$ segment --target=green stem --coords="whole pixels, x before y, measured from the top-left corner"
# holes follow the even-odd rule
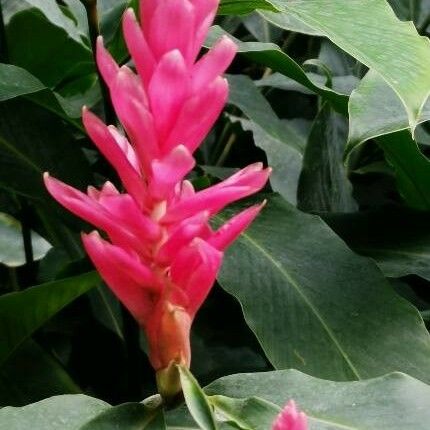
[[[31,217],[30,210],[28,203],[23,199],[21,199],[21,214],[20,218],[22,230],[22,237],[23,241],[26,264],[29,268],[33,265],[34,259],[32,241],[30,225],[30,221]]]
[[[93,54],[94,59],[96,64],[96,59],[97,39],[100,33],[100,29],[99,24],[97,6],[97,0],[85,0],[84,3],[86,8],[89,27],[90,37]],[[104,110],[105,114],[105,119],[108,124],[116,124],[116,116],[112,104],[108,89],[98,68],[96,67],[102,94]]]
[[[11,289],[13,292],[17,292],[20,291],[20,287],[18,281],[16,270],[16,268],[12,267],[10,267],[9,270],[9,277],[10,281]]]
[[[8,63],[8,51],[4,21],[3,16],[1,0],[0,3],[0,62],[4,63]]]
[[[236,140],[236,136],[235,133],[232,133],[229,138],[217,162],[216,161],[216,166],[222,166],[227,158],[233,145]]]

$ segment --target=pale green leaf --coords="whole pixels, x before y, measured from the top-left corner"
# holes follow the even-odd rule
[[[25,264],[26,262],[22,232],[21,224],[14,218],[6,214],[0,212],[0,263],[10,267],[17,267]],[[35,232],[31,232],[33,255],[34,262],[42,259],[51,248],[51,245],[44,239]]]
[[[277,0],[273,0],[274,5],[285,13],[298,19],[307,25],[319,31],[352,56],[365,65],[379,73],[384,79],[395,91],[403,102],[407,112],[410,126],[414,128],[418,121],[424,104],[430,93],[430,43],[428,39],[419,35],[412,23],[399,21],[393,11],[385,0]]]
[[[427,430],[430,419],[430,386],[403,374],[395,373],[378,378],[357,382],[333,382],[314,378],[296,371],[288,370],[263,373],[231,375],[217,380],[206,388],[207,394],[216,395],[214,403],[233,420],[239,423],[247,422],[248,426],[242,427],[261,430],[270,428],[270,418],[274,419],[279,410],[292,398],[308,416],[311,430]],[[262,414],[252,414],[252,406],[258,406]],[[243,401],[219,397],[218,395],[228,396]]]

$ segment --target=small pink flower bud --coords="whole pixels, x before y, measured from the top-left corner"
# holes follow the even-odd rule
[[[294,400],[290,400],[290,401],[284,408],[277,417],[272,426],[272,430],[308,430],[307,416],[297,408]]]

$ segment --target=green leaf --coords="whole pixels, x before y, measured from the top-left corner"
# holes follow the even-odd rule
[[[300,66],[293,59],[283,52],[279,46],[271,43],[249,42],[242,42],[230,35],[218,26],[213,26],[206,42],[206,46],[212,46],[219,37],[228,34],[229,37],[234,40],[238,47],[238,52],[243,54],[253,61],[271,68],[274,72],[278,72],[294,80],[315,93],[322,96],[325,100],[329,101],[338,112],[346,114],[347,112],[348,97],[333,90],[323,85],[319,82],[313,82]]]
[[[12,65],[4,64],[0,64],[0,102],[23,95],[34,93],[42,90],[46,88],[40,81],[24,69]]]
[[[158,408],[153,409],[148,407],[141,403],[126,403],[106,410],[78,429],[81,430],[114,430],[118,429],[131,430],[161,430],[166,428],[162,409]]]
[[[220,284],[241,303],[246,321],[255,334],[272,365],[278,369],[293,367],[313,375],[329,379],[344,380],[369,378],[399,369],[425,381],[430,380],[430,363],[428,359],[430,352],[430,338],[416,309],[394,293],[378,268],[371,260],[355,255],[318,217],[302,213],[278,197],[273,197],[253,224],[228,251],[219,278]],[[231,211],[227,211],[217,219],[221,222],[231,215]]]
[[[13,15],[6,27],[6,34],[8,42],[8,53],[10,63],[25,69],[51,89],[61,90],[61,86],[85,75],[95,74],[95,67],[91,49],[80,41],[74,38],[64,29],[52,23],[43,15],[32,9],[27,9]],[[81,86],[80,93],[84,93],[87,88]],[[52,61],[53,52],[56,60]],[[52,0],[47,0],[51,3],[57,3]]]
[[[266,430],[271,428],[275,417],[280,412],[280,408],[273,404],[257,397],[253,397],[246,399],[235,399],[224,396],[216,395],[210,397],[210,401],[218,413],[225,417],[226,421],[238,425],[240,429]]]
[[[98,320],[101,324],[114,333],[123,341],[124,341],[122,312],[120,303],[109,288],[103,283],[101,285],[89,292],[88,296],[93,312],[94,318]]]
[[[221,0],[220,6],[218,12],[219,15],[241,15],[250,13],[257,9],[265,9],[275,11],[278,9],[273,5],[273,2],[268,0]]]
[[[365,76],[356,90],[352,92],[349,103],[350,125],[347,152],[349,152],[364,142],[373,138],[409,128],[408,118],[401,102],[393,89],[375,72],[371,70]],[[430,119],[430,103],[426,103],[418,122],[426,121]]]
[[[357,210],[357,205],[352,196],[352,187],[348,179],[343,160],[344,151],[347,139],[348,127],[345,118],[332,111],[328,105],[324,105],[316,118],[305,151],[303,163],[303,169],[301,173],[298,192],[299,208],[309,212],[353,212]]]
[[[34,199],[45,200],[47,195],[42,179],[43,172],[48,171],[53,175],[61,178],[66,182],[81,188],[91,182],[91,174],[88,162],[71,134],[60,119],[32,104],[23,100],[10,100],[0,104],[0,186],[6,189]]]
[[[212,409],[205,394],[192,374],[186,367],[178,366],[179,373],[185,401],[190,412],[196,422],[202,430],[215,430],[218,428],[216,422]]]
[[[407,111],[410,126],[414,128],[418,121],[424,104],[430,93],[430,43],[428,39],[420,36],[411,22],[400,22],[385,0],[351,0],[347,2],[343,0],[323,0],[299,1],[273,0],[274,5],[287,14],[293,16],[309,26],[320,31],[338,46],[365,65],[379,73],[384,79],[396,92],[402,101]]]
[[[94,272],[44,284],[27,289],[23,291],[4,295],[0,297],[0,365],[13,353],[20,344],[63,308],[74,300],[94,287],[100,282],[99,276]]]
[[[17,267],[25,264],[26,263],[21,224],[17,220],[6,214],[0,212],[0,263],[10,267]],[[44,239],[35,232],[31,232],[32,241],[33,257],[35,261],[42,259],[51,248],[51,245]]]
[[[278,412],[290,399],[294,399],[298,405],[309,417],[310,428],[317,430],[367,430],[371,429],[386,430],[427,430],[430,419],[430,411],[427,406],[430,401],[430,387],[423,383],[404,374],[394,373],[379,378],[357,382],[333,382],[314,378],[292,370],[251,374],[241,374],[224,377],[209,385],[205,391],[210,395],[221,395],[245,400],[241,401],[215,396],[214,404],[220,406],[220,413],[226,412],[230,418],[239,423],[248,417],[242,413],[241,408],[248,408],[257,401],[265,406],[263,417],[251,416],[255,420],[252,425],[243,428],[266,429],[270,426],[262,427],[260,420],[268,417],[271,403],[273,419]],[[261,399],[251,399],[252,395]]]
[[[414,274],[418,275],[430,281],[430,267],[428,263],[430,258],[430,217],[428,213],[412,211],[406,208],[393,207],[367,213],[347,214],[336,214],[324,216],[324,219],[337,234],[352,248],[359,253],[373,258],[386,276],[396,278]]]
[[[82,395],[63,395],[54,397],[26,406],[17,408],[13,407],[5,407],[0,410],[0,426],[9,430],[76,430],[93,418],[109,408],[110,405],[101,400]]]
[[[393,134],[379,137],[377,141],[384,151],[387,160],[394,169],[399,191],[406,203],[411,207],[415,209],[430,210],[430,162],[421,152],[417,145],[413,140],[408,130],[404,130]]]
[[[61,365],[48,353],[41,348],[38,344],[30,339],[27,339],[7,361],[2,367],[0,371],[0,406],[21,406],[38,401],[51,396],[63,394],[79,394],[81,391]]]
[[[55,92],[50,90],[39,80],[23,68],[12,65],[0,63],[0,102],[6,101],[21,96],[25,96],[32,101],[49,110],[78,127],[81,127],[69,119],[71,118],[78,118],[81,114],[81,106],[77,108],[75,105]]]
[[[289,31],[296,32],[313,36],[322,36],[321,32],[307,25],[300,20],[295,17],[294,16],[282,13],[269,11],[259,11],[258,13],[269,22],[274,25],[278,27]]]
[[[19,12],[27,10],[37,10],[42,15],[53,25],[64,30],[70,38],[82,45],[87,44],[87,49],[89,49],[89,35],[81,21],[75,21],[65,14],[55,0],[2,0],[3,16],[6,24],[9,24],[10,20]],[[76,5],[74,5],[76,11]]]
[[[93,106],[100,98],[100,93],[94,61],[88,37],[88,26],[86,21],[85,8],[78,0],[67,0],[68,7],[64,6],[61,9],[55,0],[25,0],[17,2],[13,0],[6,0],[4,7],[6,22],[6,36],[8,44],[8,61],[18,67],[25,69],[51,90],[55,90],[54,97],[48,91],[37,95],[37,102],[55,110],[59,102],[62,109],[70,116],[77,117],[82,105]],[[54,54],[56,61],[51,61]]]
[[[272,188],[295,205],[297,197],[297,187],[303,159],[303,149],[306,143],[302,137],[291,127],[286,122],[279,119],[267,101],[254,84],[252,80],[243,75],[229,76],[230,91],[229,102],[239,108],[251,121],[239,119],[244,130],[252,131],[255,144],[266,152],[268,163],[274,170],[270,178]]]

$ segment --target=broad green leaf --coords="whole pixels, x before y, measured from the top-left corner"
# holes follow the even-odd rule
[[[249,42],[243,42],[229,35],[235,42],[238,46],[238,52],[243,54],[253,61],[271,68],[274,72],[278,72],[294,80],[330,102],[337,111],[346,114],[347,110],[348,97],[320,84],[320,82],[313,82],[298,63],[282,51],[280,47],[271,43]],[[213,26],[206,42],[207,46],[212,46],[218,38],[228,33],[218,26]]]
[[[408,118],[401,102],[392,88],[375,72],[371,70],[365,76],[356,90],[352,92],[350,99],[349,106],[350,128],[348,142],[348,153],[362,143],[373,138],[409,128],[408,127]],[[426,103],[422,113],[418,122],[426,121],[430,119],[430,103]]]
[[[302,165],[304,142],[301,136],[285,122],[280,120],[272,109],[270,105],[249,77],[241,75],[229,76],[230,90],[229,103],[239,108],[251,121],[239,119],[244,130],[252,131],[255,144],[266,152],[268,164],[274,169],[270,179],[272,187],[291,203],[295,204],[297,197],[297,185]]]
[[[55,92],[49,89],[35,77],[24,69],[13,65],[0,63],[0,102],[6,101],[21,96],[26,96],[32,101],[57,114],[62,118],[67,120],[80,128],[77,124],[69,119],[80,117],[82,106],[77,107],[69,101]]]
[[[15,267],[20,266],[26,263],[21,224],[14,218],[6,214],[0,212],[0,263],[10,267]],[[44,239],[35,232],[31,232],[32,241],[33,257],[35,261],[42,259],[51,248],[51,245]]]
[[[163,411],[160,408],[152,409],[141,403],[126,403],[106,410],[79,428],[79,430],[115,430],[119,429],[130,430],[161,430],[166,428],[164,421]]]
[[[64,395],[54,397],[23,407],[5,407],[0,410],[0,427],[10,430],[78,430],[86,423],[110,407],[110,405],[101,400],[82,395]]]
[[[6,36],[8,44],[8,62],[29,72],[51,90],[55,90],[54,96],[59,100],[53,100],[52,94],[38,94],[37,103],[42,98],[44,104],[55,108],[58,102],[67,113],[74,117],[79,116],[79,111],[83,105],[92,106],[100,99],[100,89],[98,83],[94,61],[87,33],[88,29],[84,7],[78,0],[66,0],[69,7],[63,6],[61,9],[55,0],[25,0],[19,1],[5,0]],[[56,61],[51,61],[54,54]]]
[[[23,95],[35,93],[43,90],[47,88],[35,77],[25,70],[16,66],[7,64],[0,64],[0,102]]]
[[[52,317],[68,304],[97,285],[101,281],[95,272],[91,272],[86,274],[44,284],[30,288],[20,292],[12,293],[0,296],[0,365],[12,354],[21,343],[29,337]]]
[[[338,380],[362,379],[376,376],[399,369],[425,381],[429,380],[430,364],[428,357],[430,353],[430,338],[416,309],[393,292],[383,275],[371,260],[356,255],[318,217],[302,213],[278,197],[270,198],[266,207],[254,223],[228,251],[219,278],[220,284],[241,303],[247,323],[254,332],[272,365],[278,369],[293,367],[316,376]],[[221,222],[231,215],[231,211],[227,211],[216,219]]]
[[[258,12],[261,16],[274,25],[282,29],[305,34],[313,36],[322,36],[321,32],[307,25],[300,20],[295,17],[294,16],[282,13],[262,10]]]
[[[350,0],[346,2],[342,0],[294,0],[290,1],[282,0],[273,0],[274,4],[285,13],[295,17],[311,27],[320,31],[338,46],[365,65],[379,73],[384,79],[396,92],[402,101],[407,111],[410,126],[414,128],[418,121],[424,104],[430,93],[430,43],[428,39],[419,36],[412,23],[399,21],[393,11],[385,0]]]
[[[206,388],[208,395],[216,395],[215,404],[220,404],[222,412],[227,410],[230,417],[236,418],[237,422],[248,417],[242,417],[241,407],[249,407],[257,402],[251,396],[259,398],[260,405],[264,402],[266,407],[264,411],[267,418],[270,404],[272,404],[273,418],[289,399],[294,399],[298,405],[309,417],[310,429],[316,430],[427,430],[430,419],[430,411],[428,407],[430,400],[430,387],[422,382],[403,374],[395,373],[378,378],[357,382],[335,382],[317,379],[293,370],[261,373],[232,375],[217,380]],[[262,429],[270,427],[258,427],[260,416],[255,416],[256,424],[243,428]],[[241,402],[218,397],[218,394],[238,399],[245,399]]]
[[[257,397],[253,397],[246,399],[235,399],[224,396],[215,395],[210,398],[210,403],[214,406],[217,413],[224,417],[225,421],[236,424],[240,428],[258,430],[266,430],[271,428],[276,415],[280,412],[280,408],[272,403],[266,401]]]
[[[181,385],[187,406],[193,418],[202,430],[215,430],[218,428],[216,422],[211,405],[210,405],[206,396],[196,380],[189,370],[186,367],[178,366],[178,370],[180,375]]]
[[[52,24],[64,30],[70,38],[83,45],[87,44],[87,49],[89,49],[89,37],[86,26],[82,23],[82,19],[75,21],[65,14],[61,9],[58,3],[54,0],[2,0],[3,16],[6,24],[9,24],[10,20],[18,13],[25,10],[36,10],[40,13]],[[66,0],[66,3],[70,3],[74,9],[75,13],[79,6],[75,4],[77,0]]]
[[[43,14],[35,13],[35,9],[30,8],[21,11],[13,15],[6,27],[6,34],[8,42],[8,48],[9,62],[23,68],[36,77],[48,87],[61,92],[62,86],[82,77],[95,74],[95,67],[91,49],[80,41],[74,38],[63,28],[52,23]],[[88,89],[81,85],[78,92],[83,93]],[[47,0],[50,3],[56,3],[55,0]],[[53,61],[53,53],[55,53],[55,61]],[[39,0],[43,3],[46,0]],[[87,86],[91,85],[90,81]]]
[[[395,172],[398,188],[401,195],[407,204],[412,208],[424,210],[430,210],[430,162],[421,152],[417,145],[411,137],[409,131],[405,130],[399,132],[384,136],[379,137],[377,141],[384,151],[386,159],[393,168]]]
[[[275,11],[278,9],[273,5],[273,0],[221,0],[220,6],[217,14],[224,15],[241,15],[250,13],[257,9],[265,9]]]
[[[79,187],[83,187],[92,181],[88,162],[71,134],[60,119],[27,101],[21,100],[10,100],[0,104],[0,187],[15,192],[33,199],[44,199],[47,195],[42,179],[43,172],[47,171],[69,183]]]
[[[80,388],[75,383],[61,365],[49,353],[45,351],[35,342],[28,338],[7,361],[2,367],[0,371],[0,406],[21,406],[39,401],[45,398],[56,395],[67,394],[77,394],[81,392]]]
[[[336,214],[324,216],[324,219],[337,234],[353,249],[359,253],[373,258],[386,276],[397,278],[413,274],[418,275],[430,281],[430,217],[428,213],[412,211],[406,208],[393,207],[367,213],[347,214]]]
[[[299,209],[310,212],[355,212],[358,207],[352,196],[352,187],[347,177],[347,173],[343,161],[344,151],[347,139],[348,125],[345,118],[332,111],[328,105],[324,105],[317,116],[314,123],[305,151],[303,163],[303,169],[301,173],[298,191]]]

